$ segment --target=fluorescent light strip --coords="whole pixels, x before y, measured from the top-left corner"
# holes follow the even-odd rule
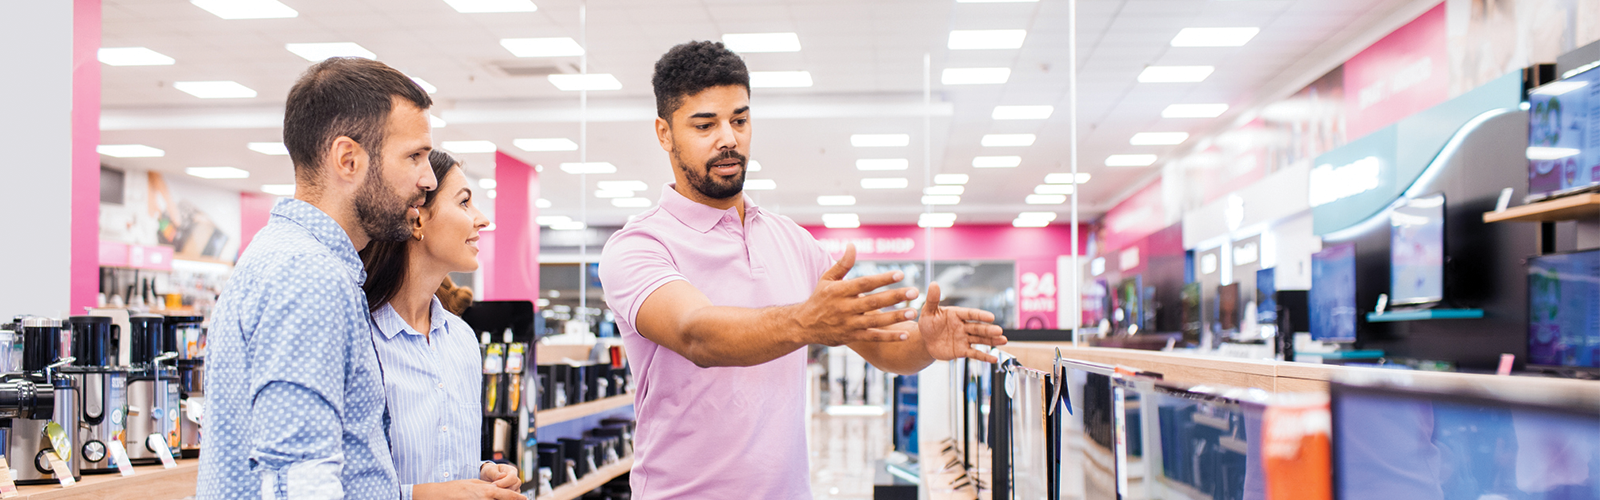
[[[282,156],[290,154],[283,142],[251,142],[247,144],[247,148],[251,150],[262,154],[278,156]]]
[[[1059,216],[1054,212],[1020,212],[1016,218],[1017,219],[1040,220],[1049,221],[1053,221]]]
[[[1076,186],[1072,184],[1042,184],[1035,187],[1034,194],[1045,195],[1072,195]]]
[[[140,144],[130,144],[126,145],[98,145],[96,149],[98,154],[119,158],[134,158],[163,157],[165,153],[164,150]]]
[[[329,42],[327,43],[289,43],[284,46],[287,50],[313,63],[320,62],[333,57],[358,57],[373,60],[377,59],[376,55],[358,44],[350,42]]]
[[[1041,204],[1053,204],[1058,205],[1066,202],[1068,197],[1058,194],[1033,194],[1027,196],[1024,201],[1028,204],[1032,204],[1036,205]]]
[[[124,48],[102,48],[98,49],[97,57],[100,62],[112,66],[145,66],[172,65],[176,63],[173,58],[144,47],[126,47]]]
[[[732,51],[745,53],[768,52],[796,52],[801,50],[801,46],[796,34],[791,32],[782,33],[755,33],[723,34],[721,39],[725,47]]]
[[[934,178],[935,184],[948,185],[963,185],[967,183],[970,178],[968,174],[937,174]]]
[[[191,0],[191,3],[225,20],[254,19],[292,18],[298,17],[298,12],[276,0]]]
[[[1214,66],[1147,66],[1137,78],[1140,83],[1195,83],[1204,81],[1214,70]]]
[[[996,106],[992,113],[991,118],[995,120],[1029,120],[1048,119],[1053,113],[1053,106],[1047,105],[1015,105],[1011,106]]]
[[[513,145],[525,151],[532,152],[569,151],[574,151],[578,149],[578,145],[569,139],[565,138],[524,138],[513,140]]]
[[[1022,46],[1026,37],[1026,30],[1020,29],[1006,29],[1002,30],[952,30],[948,36],[947,48],[951,50],[980,50],[1003,49],[1016,49]]]
[[[955,205],[960,203],[960,196],[942,195],[924,195],[921,199],[922,204],[927,205]]]
[[[923,188],[923,194],[927,195],[948,196],[958,196],[964,194],[964,186],[954,185],[940,185]]]
[[[802,88],[814,86],[810,71],[756,71],[749,73],[750,79],[751,88]]]
[[[500,13],[523,12],[535,12],[537,7],[531,0],[443,0],[459,13]]]
[[[615,173],[617,169],[614,165],[608,162],[591,162],[585,163],[569,162],[560,164],[560,169],[565,172],[571,174],[608,174]]]
[[[611,203],[614,207],[623,208],[644,208],[652,206],[652,202],[649,198],[635,197],[631,197],[629,198],[620,198],[612,199]]]
[[[535,204],[537,208],[544,209],[549,208],[553,205],[548,199],[539,198]]]
[[[496,189],[498,184],[496,179],[488,178],[479,179],[478,185],[483,189]]]
[[[954,222],[957,217],[955,213],[943,212],[926,212],[919,215],[918,227],[930,227],[943,228],[952,227]]]
[[[857,159],[855,165],[858,170],[867,171],[888,171],[907,170],[910,162],[906,159]]]
[[[1040,0],[956,0],[957,3],[1036,3]]]
[[[444,141],[440,143],[440,147],[453,153],[464,154],[493,153],[498,150],[496,146],[492,141],[482,140],[465,140],[463,141]]]
[[[196,177],[207,179],[240,179],[249,177],[249,172],[238,168],[227,166],[218,166],[216,167],[190,167],[185,169],[186,174]]]
[[[860,226],[858,214],[852,213],[826,213],[821,216],[825,227],[832,228],[855,228]]]
[[[759,172],[762,168],[761,164],[757,161],[753,159],[749,159],[747,163],[746,172]]]
[[[1007,68],[946,68],[941,75],[941,83],[947,85],[1001,84],[1008,82],[1011,70]]]
[[[629,198],[634,197],[634,191],[628,190],[611,190],[602,189],[594,191],[594,195],[598,198],[606,199],[621,198]]]
[[[1045,184],[1082,184],[1088,182],[1092,174],[1079,172],[1075,180],[1072,173],[1055,173],[1047,174],[1045,180]]]
[[[776,189],[776,182],[772,179],[747,179],[742,187],[746,190],[757,191],[768,191]]]
[[[1029,228],[1046,227],[1049,225],[1050,221],[1039,219],[1024,219],[1018,218],[1013,221],[1012,226],[1020,228]]]
[[[593,73],[589,74],[556,74],[548,75],[547,79],[561,91],[586,91],[617,90],[622,88],[620,81],[610,74],[604,73]]]
[[[500,40],[501,45],[516,57],[523,58],[552,57],[572,57],[584,55],[584,48],[570,37],[546,37],[544,38],[509,38]]]
[[[902,189],[909,186],[909,180],[906,178],[865,178],[860,181],[861,188],[866,189]]]
[[[261,191],[270,194],[278,196],[290,197],[294,196],[296,190],[294,184],[266,184],[261,186]]]
[[[1155,163],[1157,156],[1152,154],[1119,154],[1108,156],[1105,162],[1105,166],[1116,167],[1142,167],[1151,165]]]
[[[435,115],[429,114],[429,120],[430,128],[443,128],[447,126],[447,122],[441,118]]]
[[[909,135],[905,134],[855,134],[851,136],[851,144],[855,147],[896,147],[907,146],[909,143]]]
[[[1130,145],[1175,145],[1183,143],[1188,137],[1188,134],[1184,132],[1145,132],[1136,134],[1130,138]]]
[[[623,180],[621,181],[600,181],[596,183],[597,189],[608,191],[648,191],[649,187],[645,182],[636,180]]]
[[[1260,32],[1260,28],[1252,27],[1236,27],[1208,28],[1193,27],[1182,29],[1169,43],[1174,47],[1236,47],[1244,45]]]
[[[536,224],[543,226],[549,226],[572,222],[571,218],[567,216],[556,216],[540,216],[536,217]]]
[[[1021,161],[1021,156],[978,156],[973,159],[972,164],[973,168],[1013,168],[1019,166]]]
[[[587,225],[583,222],[579,221],[572,221],[559,224],[554,224],[548,227],[552,230],[561,231],[575,231],[587,229]]]
[[[817,204],[824,206],[848,206],[855,205],[856,201],[855,197],[848,195],[826,195],[817,197]]]
[[[257,96],[257,92],[234,81],[187,81],[173,83],[174,88],[199,98],[208,99],[239,98],[253,98]]]
[[[985,147],[1016,147],[1031,146],[1035,141],[1037,137],[1033,134],[987,134],[982,137],[981,141],[981,145]]]
[[[1173,104],[1164,109],[1162,113],[1162,117],[1167,118],[1213,118],[1221,115],[1230,107],[1226,104]]]

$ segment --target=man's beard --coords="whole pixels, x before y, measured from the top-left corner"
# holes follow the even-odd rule
[[[746,172],[747,158],[733,150],[729,150],[706,161],[702,169],[690,168],[677,151],[673,153],[675,166],[684,172],[686,179],[692,188],[707,198],[719,200],[731,198],[742,193]],[[732,178],[725,182],[718,176],[710,174],[714,163],[731,158],[739,160],[740,172]]]
[[[425,193],[419,193],[410,200],[404,200],[388,188],[381,174],[382,167],[381,158],[372,158],[372,163],[365,181],[355,194],[354,207],[358,222],[371,240],[396,242],[408,240],[411,235],[410,206],[423,197]]]

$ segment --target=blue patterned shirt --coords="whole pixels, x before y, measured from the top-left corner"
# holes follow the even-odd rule
[[[397,473],[406,499],[413,485],[418,484],[480,478],[481,465],[482,389],[482,359],[474,332],[463,320],[443,308],[435,296],[432,300],[430,332],[427,337],[407,324],[389,304],[385,304],[372,314],[377,330],[375,337],[385,380],[385,391],[391,414],[390,434]]]
[[[366,300],[360,287],[366,276],[351,239],[336,221],[314,206],[300,200],[278,200],[269,220],[240,259],[215,309],[209,333],[205,451],[201,457],[197,496],[202,500],[271,499],[395,499],[401,495],[383,428],[384,395]]]

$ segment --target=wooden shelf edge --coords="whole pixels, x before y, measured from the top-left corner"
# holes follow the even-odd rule
[[[1600,195],[1591,193],[1564,197],[1512,207],[1502,211],[1484,212],[1483,217],[1484,223],[1507,222],[1545,222],[1571,220],[1600,216]]]
[[[634,393],[626,393],[619,395],[579,404],[535,412],[534,427],[542,427],[588,416],[613,409],[634,404]]]
[[[617,477],[631,470],[634,460],[631,456],[610,465],[602,467],[573,483],[568,483],[556,488],[548,495],[539,496],[534,500],[571,500],[576,499]]]

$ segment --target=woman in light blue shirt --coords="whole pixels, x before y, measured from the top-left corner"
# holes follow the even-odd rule
[[[515,467],[481,461],[482,389],[481,359],[475,334],[464,321],[444,309],[435,294],[450,272],[476,271],[479,233],[490,222],[473,204],[473,193],[458,162],[446,153],[434,150],[429,156],[439,188],[426,194],[412,228],[412,239],[402,242],[372,242],[361,254],[368,277],[363,285],[376,327],[373,337],[383,375],[389,415],[389,436],[404,499],[457,498],[522,499],[519,476]],[[369,183],[383,182],[375,177]]]

